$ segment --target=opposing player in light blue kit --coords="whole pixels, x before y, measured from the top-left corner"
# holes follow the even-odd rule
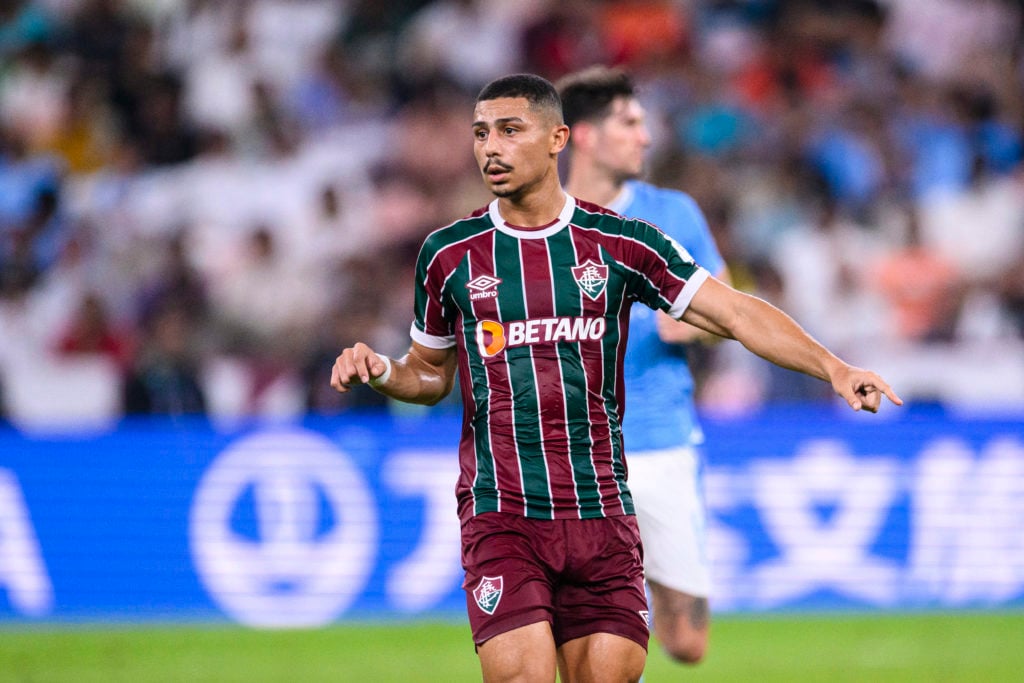
[[[710,575],[706,539],[700,456],[696,447],[704,440],[694,405],[694,383],[682,345],[712,336],[697,328],[641,306],[633,306],[624,370],[629,402],[622,427],[628,456],[630,488],[633,492],[645,553],[645,569],[655,622],[654,633],[670,656],[679,661],[694,664],[703,658],[708,641]],[[644,113],[629,75],[618,69],[593,67],[566,77],[558,83],[565,120],[571,131],[567,191],[574,196],[604,206],[628,218],[638,218],[657,225],[721,281],[729,282],[725,265],[697,203],[683,192],[660,188],[638,180],[651,139]]]

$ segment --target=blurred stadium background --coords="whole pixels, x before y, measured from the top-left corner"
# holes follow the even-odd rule
[[[1009,680],[1021,670],[1024,553],[1024,2],[1004,0],[0,0],[0,680],[288,680],[288,672],[323,670],[323,680],[460,680],[477,672],[462,613],[453,492],[458,398],[430,411],[388,404],[369,389],[338,396],[327,384],[337,350],[358,339],[396,356],[407,348],[413,259],[424,234],[489,201],[471,157],[468,118],[477,89],[496,75],[527,70],[552,78],[596,62],[624,64],[638,79],[654,132],[649,178],[691,193],[705,211],[737,285],[777,304],[849,361],[879,370],[910,403],[877,416],[847,415],[825,385],[767,365],[730,342],[691,350],[708,436],[707,478],[719,626],[708,665],[690,675],[745,680]],[[382,644],[436,623],[454,644],[404,651]],[[807,668],[785,638],[826,653],[823,667]],[[311,661],[307,670],[267,663],[278,647],[284,660]],[[148,670],[133,668],[136,653],[162,651]],[[218,657],[253,665],[209,671]],[[213,642],[206,658],[186,648],[196,641]],[[340,634],[372,633],[343,650]],[[311,650],[344,652],[318,666]],[[882,628],[859,640],[857,624]],[[895,619],[909,611],[924,627]],[[826,624],[821,614],[855,614]],[[386,668],[405,659],[412,672]]]

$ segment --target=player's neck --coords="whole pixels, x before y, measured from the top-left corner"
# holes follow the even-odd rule
[[[571,163],[566,190],[569,194],[579,199],[602,206],[607,206],[620,195],[623,189],[623,181],[602,171],[592,164],[580,163]]]
[[[510,197],[503,197],[498,199],[498,208],[502,218],[509,224],[528,228],[548,225],[558,217],[565,206],[565,191],[559,182],[549,182],[526,194]]]

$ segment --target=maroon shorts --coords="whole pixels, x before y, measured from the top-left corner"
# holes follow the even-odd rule
[[[464,586],[474,643],[478,646],[497,635],[543,620],[551,624],[556,646],[593,633],[609,633],[626,637],[647,648],[649,635],[647,603],[644,586],[642,550],[635,516],[574,520],[536,520],[509,513],[491,512],[472,517],[462,527],[462,564],[466,571]]]

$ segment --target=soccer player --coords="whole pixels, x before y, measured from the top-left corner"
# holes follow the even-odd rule
[[[710,571],[706,547],[706,521],[698,446],[703,440],[693,400],[694,384],[682,345],[711,335],[698,328],[637,304],[632,310],[623,375],[630,400],[621,425],[629,462],[629,483],[643,542],[646,579],[649,587],[655,634],[668,654],[677,661],[694,664],[703,658],[708,642]],[[566,76],[557,83],[565,121],[571,130],[567,190],[571,196],[610,208],[621,215],[652,222],[686,249],[697,262],[720,280],[729,284],[727,269],[695,200],[681,192],[659,188],[638,180],[651,139],[642,105],[638,102],[631,77],[622,70],[597,66]]]
[[[557,91],[549,81],[531,74],[514,74],[488,83],[478,95],[471,127],[476,161],[495,200],[472,214],[427,236],[417,262],[411,349],[400,359],[387,358],[361,342],[342,350],[332,367],[331,386],[343,393],[364,382],[393,399],[433,405],[451,391],[457,367],[465,413],[459,450],[460,474],[456,489],[469,620],[485,681],[552,681],[558,671],[563,681],[637,681],[643,672],[649,635],[640,538],[626,476],[620,424],[624,387],[621,370],[630,304],[636,300],[723,337],[734,338],[766,359],[825,380],[856,410],[878,411],[883,395],[899,405],[902,401],[879,375],[846,364],[814,340],[779,309],[720,283],[661,231],[642,221],[628,219],[565,194],[558,176],[558,157],[569,137]]]

